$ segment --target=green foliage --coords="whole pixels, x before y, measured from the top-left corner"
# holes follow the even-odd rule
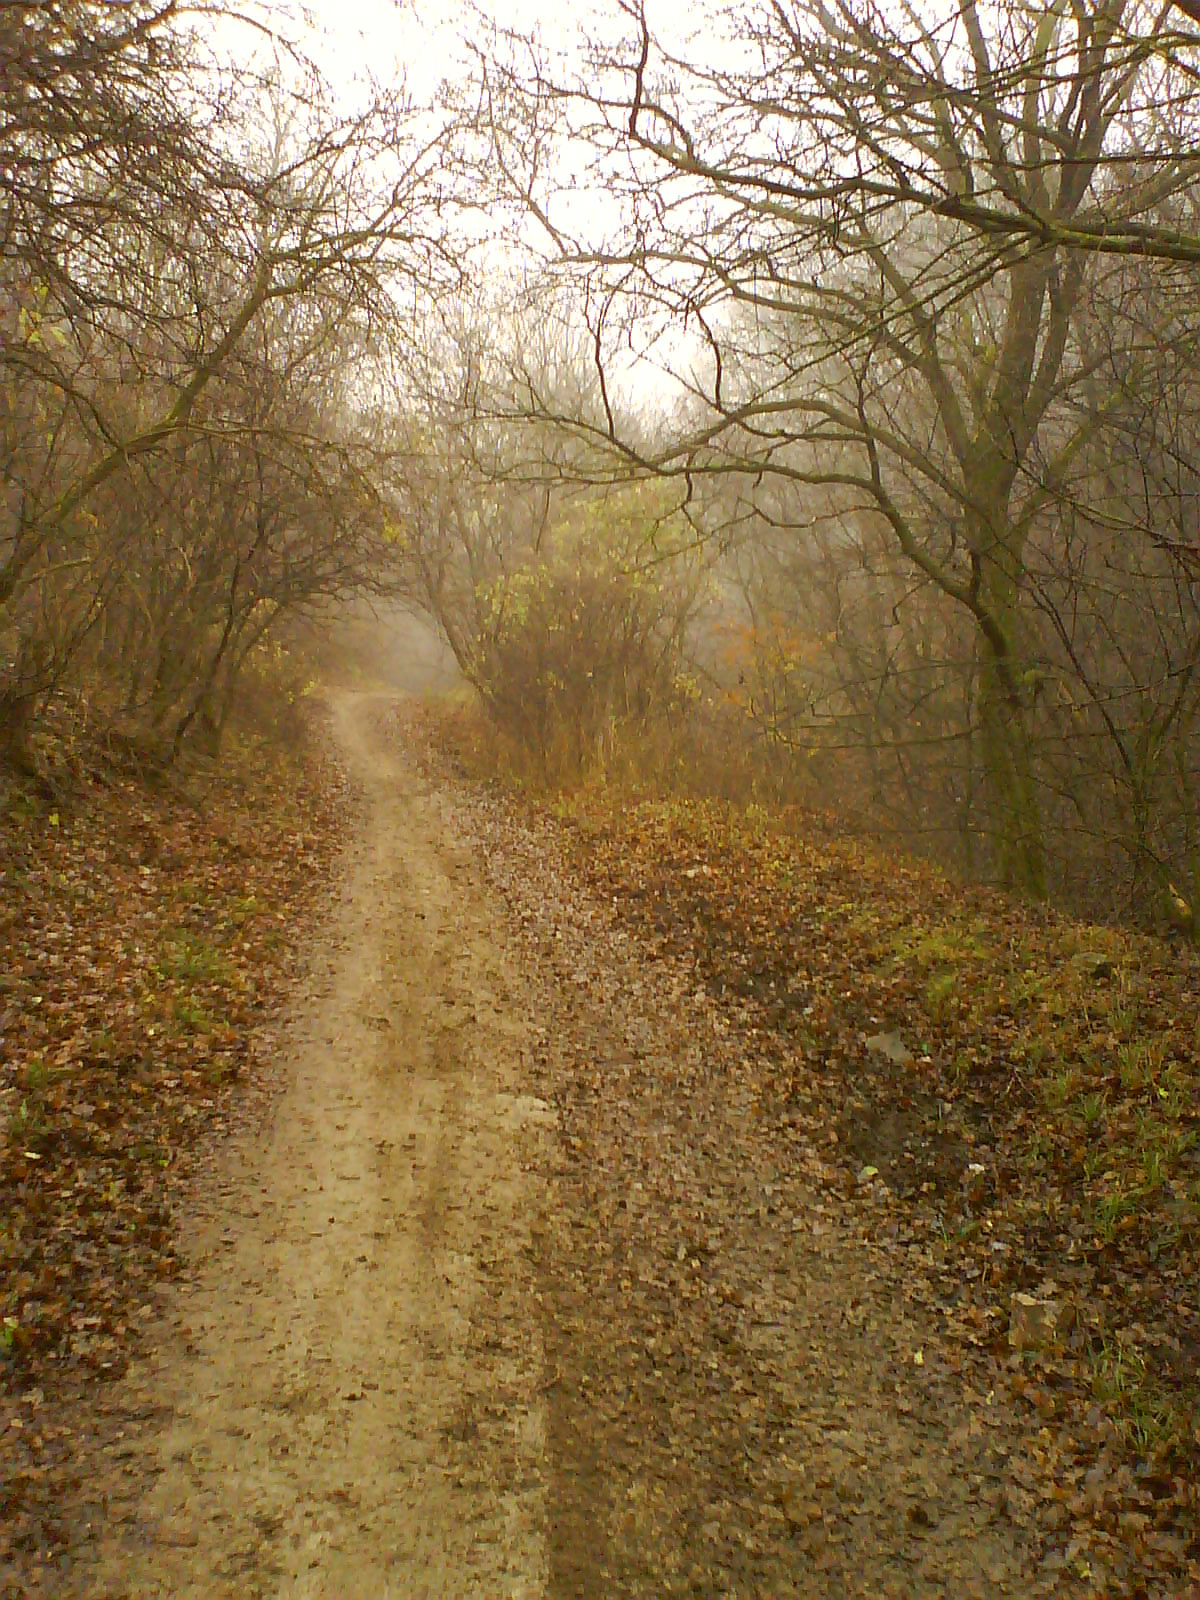
[[[48,1073],[44,1064],[38,1057],[29,1062],[22,1075],[22,1095],[9,1114],[8,1136],[11,1144],[21,1149],[39,1151],[46,1140],[49,1130],[46,1096]]]
[[[180,998],[176,1000],[174,1008],[175,1021],[180,1029],[187,1033],[201,1034],[211,1031],[214,1025],[214,1019],[202,1004],[194,1000]]]
[[[656,486],[639,485],[573,502],[525,562],[482,587],[478,595],[480,626],[474,678],[499,731],[543,774],[570,775],[606,765],[631,734],[644,739],[653,726],[685,712],[698,690],[685,671],[685,631],[701,587],[696,562],[687,549],[686,529]]]
[[[209,984],[223,984],[230,981],[231,971],[228,959],[222,951],[207,941],[186,932],[181,932],[168,940],[158,964],[159,975],[164,978]]]

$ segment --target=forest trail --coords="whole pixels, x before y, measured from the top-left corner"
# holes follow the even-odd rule
[[[895,1241],[874,1241],[832,1200],[816,1153],[759,1111],[753,1053],[733,1022],[704,1001],[686,967],[648,958],[497,802],[428,775],[397,733],[393,697],[344,692],[330,698],[337,744],[364,800],[326,928],[316,930],[310,983],[290,1022],[279,1060],[283,1085],[267,1132],[221,1151],[184,1236],[184,1271],[110,1409],[123,1419],[87,1475],[91,1511],[60,1594],[105,1600],[277,1596],[293,1600],[534,1600],[695,1597],[1027,1596],[1041,1593],[1007,1496],[1005,1420],[938,1358],[936,1330],[903,1293]]]
[[[545,1592],[541,1468],[545,1423],[527,1233],[539,1201],[526,1150],[544,1119],[544,1108],[516,1091],[520,1023],[470,856],[446,836],[425,787],[379,733],[372,697],[345,693],[332,700],[337,743],[365,799],[361,832],[347,853],[341,894],[319,939],[311,987],[288,1031],[285,1088],[266,1138],[233,1149],[184,1242],[188,1266],[154,1350],[125,1379],[130,1419],[110,1484],[90,1487],[111,1497],[75,1575],[86,1595],[199,1597],[532,1596]]]

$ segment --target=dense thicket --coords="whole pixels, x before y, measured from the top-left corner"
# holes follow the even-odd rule
[[[548,270],[575,287],[604,405],[567,404],[551,384],[521,390],[524,411],[635,474],[674,483],[680,511],[727,552],[726,593],[726,687],[827,796],[988,878],[1104,911],[1191,921],[1200,877],[1196,711],[1200,657],[1200,440],[1197,435],[1200,241],[1200,48],[1183,12],[1112,0],[1093,6],[1032,7],[1006,0],[900,10],[863,0],[805,0],[723,9],[685,39],[633,0],[615,6],[575,72],[501,30],[481,63],[494,172],[540,226]],[[649,350],[678,402],[649,438],[633,431],[608,397],[639,351]],[[583,182],[606,193],[601,209],[579,203]]]
[[[502,28],[474,33],[478,75],[436,118],[378,91],[350,114],[293,51],[205,49],[216,12],[159,0],[61,0],[0,10],[0,756],[33,768],[45,717],[67,706],[124,748],[169,761],[192,739],[217,740],[243,677],[291,614],[350,589],[401,583],[437,616],[490,714],[542,765],[608,760],[618,739],[652,741],[708,719],[773,784],[784,780],[989,879],[1112,914],[1192,923],[1200,895],[1200,114],[1200,43],[1185,9],[968,0],[954,12],[840,0],[716,7],[692,37],[662,30],[638,0],[617,0],[571,63]],[[481,260],[490,281],[435,324],[428,308]]]
[[[191,735],[218,736],[241,673],[287,614],[377,575],[382,521],[373,473],[378,426],[357,383],[362,361],[394,323],[396,296],[413,281],[431,291],[450,276],[436,228],[438,172],[427,118],[414,138],[401,97],[382,94],[350,117],[335,107],[315,71],[270,44],[261,25],[236,38],[216,7],[177,8],[173,0],[5,5],[0,15],[0,757],[34,769],[38,730],[53,707],[68,707],[101,733],[153,760],[171,759]],[[219,24],[227,30],[219,58],[203,47]]]

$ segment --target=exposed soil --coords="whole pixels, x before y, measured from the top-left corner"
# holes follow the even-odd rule
[[[435,801],[383,736],[370,698],[346,695],[334,703],[335,736],[366,798],[361,835],[347,854],[344,884],[318,941],[313,980],[284,1044],[285,1085],[267,1137],[236,1142],[186,1232],[187,1267],[148,1355],[130,1367],[122,1398],[128,1421],[89,1482],[95,1503],[81,1531],[68,1592],[99,1596],[518,1596],[544,1593],[544,1371],[527,1239],[540,1194],[531,1156],[548,1113],[518,1082],[523,1021],[470,854],[445,830]]]
[[[238,1136],[198,1202],[183,1243],[188,1266],[116,1394],[117,1424],[87,1475],[92,1505],[81,1513],[63,1596],[351,1596],[750,1597],[1021,1596],[1102,1592],[1096,1566],[1042,1537],[1019,1478],[1020,1428],[998,1396],[974,1391],[926,1306],[906,1295],[905,1241],[881,1195],[874,1237],[871,1183],[850,1197],[807,1120],[766,1099],[754,1037],[735,1001],[715,999],[686,955],[649,953],[506,804],[455,785],[401,738],[387,698],[348,693],[334,699],[335,736],[366,800],[328,925],[316,931],[311,980],[276,1063],[283,1084],[266,1134]],[[830,1132],[847,1108],[828,1106]]]

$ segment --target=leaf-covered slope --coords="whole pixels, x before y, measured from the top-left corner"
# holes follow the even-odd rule
[[[1045,1533],[1068,1553],[1107,1547],[1115,1571],[1172,1583],[1200,1573],[1200,1300],[1200,962],[1188,947],[1075,922],[982,890],[964,890],[935,869],[838,836],[826,817],[594,792],[517,802],[634,938],[646,961],[684,959],[759,1066],[762,1113],[819,1141],[840,1206],[860,1214],[865,1237],[890,1241],[897,1292],[937,1313],[949,1362],[1021,1421],[1027,1444],[1010,1472],[1032,1495]],[[433,734],[453,760],[465,751],[461,726]]]
[[[656,948],[691,951],[708,989],[742,1007],[748,1026],[778,1035],[777,1108],[822,1106],[849,1185],[885,1184],[898,1226],[910,1228],[951,1336],[993,1352],[1014,1395],[1035,1408],[1047,1429],[1053,1476],[1069,1499],[1101,1454],[1113,1473],[1113,1509],[1130,1535],[1175,1526],[1169,1503],[1189,1522],[1200,1442],[1196,1384],[1200,1360],[1200,1105],[1200,992],[1195,957],[1176,947],[1044,916],[985,894],[964,894],[932,870],[877,855],[850,842],[807,843],[801,818],[772,818],[703,804],[645,803],[626,813],[586,803],[568,814],[576,864],[596,890],[615,899]],[[1060,1349],[1023,1355],[1010,1351],[1012,1296],[1021,1293],[1069,1301],[1076,1325]]]
[[[7,1540],[52,1551],[54,1483],[73,1455],[70,1430],[54,1402],[77,1385],[120,1375],[136,1338],[141,1306],[158,1278],[172,1270],[171,1193],[183,1156],[235,1114],[229,1086],[251,1077],[282,989],[303,917],[326,880],[343,796],[339,782],[325,765],[262,750],[185,794],[118,780],[89,788],[55,811],[17,790],[0,820],[0,1413],[0,1559]]]

